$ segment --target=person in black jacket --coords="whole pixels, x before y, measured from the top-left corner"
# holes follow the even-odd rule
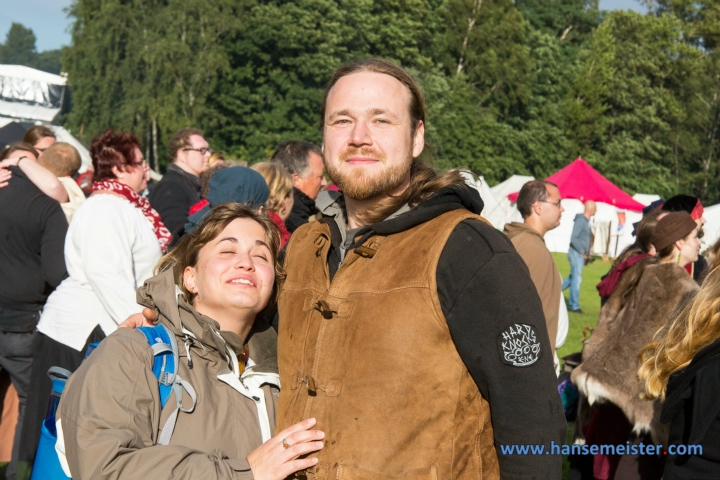
[[[282,166],[292,176],[294,201],[290,215],[285,222],[287,229],[291,233],[311,219],[315,220],[319,219],[319,211],[316,207],[315,202],[321,189],[327,185],[324,174],[324,168],[321,148],[312,143],[298,140],[291,140],[280,143],[273,155],[271,161]]]
[[[703,480],[720,478],[720,381],[720,316],[718,309],[720,302],[720,269],[715,269],[708,274],[694,299],[676,312],[656,335],[656,341],[645,348],[641,355],[643,362],[638,374],[639,378],[645,382],[646,399],[664,401],[659,422],[670,424],[668,453],[663,474],[663,480]]]
[[[151,191],[148,198],[152,206],[160,215],[164,224],[173,235],[171,247],[175,245],[184,232],[184,227],[189,215],[189,208],[200,200],[201,183],[198,176],[209,168],[209,159],[212,152],[200,129],[192,128],[184,128],[172,134],[168,146],[168,152],[169,158],[172,163],[161,180]]]
[[[20,443],[19,438],[22,427],[34,353],[33,344],[37,332],[35,328],[48,296],[67,275],[64,257],[64,245],[68,224],[60,204],[41,192],[17,164],[27,161],[34,161],[37,155],[31,145],[19,144],[9,148],[5,154],[8,159],[14,160],[14,166],[7,167],[12,174],[7,186],[0,188],[0,286],[0,368],[8,372],[19,397],[19,414],[11,460],[7,470],[7,479],[14,479]]]

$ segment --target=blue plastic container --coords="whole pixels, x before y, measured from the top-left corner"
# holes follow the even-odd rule
[[[48,376],[52,379],[52,390],[47,411],[46,418],[43,422],[41,429],[41,434],[36,454],[32,472],[31,480],[64,480],[71,479],[63,471],[57,454],[55,448],[57,437],[55,418],[56,412],[67,380],[71,374],[68,370],[58,367],[51,367],[48,372]]]
[[[63,472],[55,447],[57,436],[55,421],[54,416],[45,420],[42,425],[41,431],[41,435],[32,472],[31,480],[66,480],[71,479]]]

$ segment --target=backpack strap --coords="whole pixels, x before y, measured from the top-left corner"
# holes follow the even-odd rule
[[[158,380],[161,400],[161,409],[165,406],[171,394],[175,392],[176,407],[162,428],[156,444],[160,445],[168,445],[176,423],[179,411],[188,413],[193,411],[197,401],[197,396],[192,386],[177,374],[177,367],[179,363],[178,345],[174,334],[167,329],[163,324],[152,327],[137,327],[145,336],[154,353],[153,373]],[[182,394],[183,388],[192,399],[192,406],[186,410],[182,405]]]
[[[161,400],[161,408],[164,408],[172,392],[173,381],[176,374],[179,358],[177,343],[174,335],[169,332],[164,325],[160,324],[152,327],[138,327],[138,330],[142,332],[145,336],[154,353],[153,373],[158,380]]]

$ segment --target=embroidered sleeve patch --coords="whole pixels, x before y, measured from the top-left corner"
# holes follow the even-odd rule
[[[540,358],[541,352],[541,348],[537,333],[532,326],[524,324],[514,324],[501,333],[498,337],[498,346],[499,352],[502,362],[508,365],[519,367],[528,366],[533,364]]]

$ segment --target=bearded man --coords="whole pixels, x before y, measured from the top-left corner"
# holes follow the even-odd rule
[[[286,261],[287,277],[279,297],[279,341],[278,358],[282,388],[278,409],[280,430],[305,418],[317,418],[317,428],[325,432],[325,446],[315,454],[319,462],[306,472],[309,478],[375,479],[560,479],[560,455],[512,455],[506,448],[515,445],[563,443],[566,429],[541,302],[524,262],[507,238],[478,216],[483,204],[477,192],[468,187],[457,170],[440,176],[417,158],[424,149],[424,102],[418,86],[404,69],[390,62],[373,58],[341,66],[333,75],[326,90],[321,110],[324,160],[329,177],[343,192],[326,192],[317,202],[324,217],[299,228],[288,243]],[[290,456],[304,432],[288,436],[283,443]]]

